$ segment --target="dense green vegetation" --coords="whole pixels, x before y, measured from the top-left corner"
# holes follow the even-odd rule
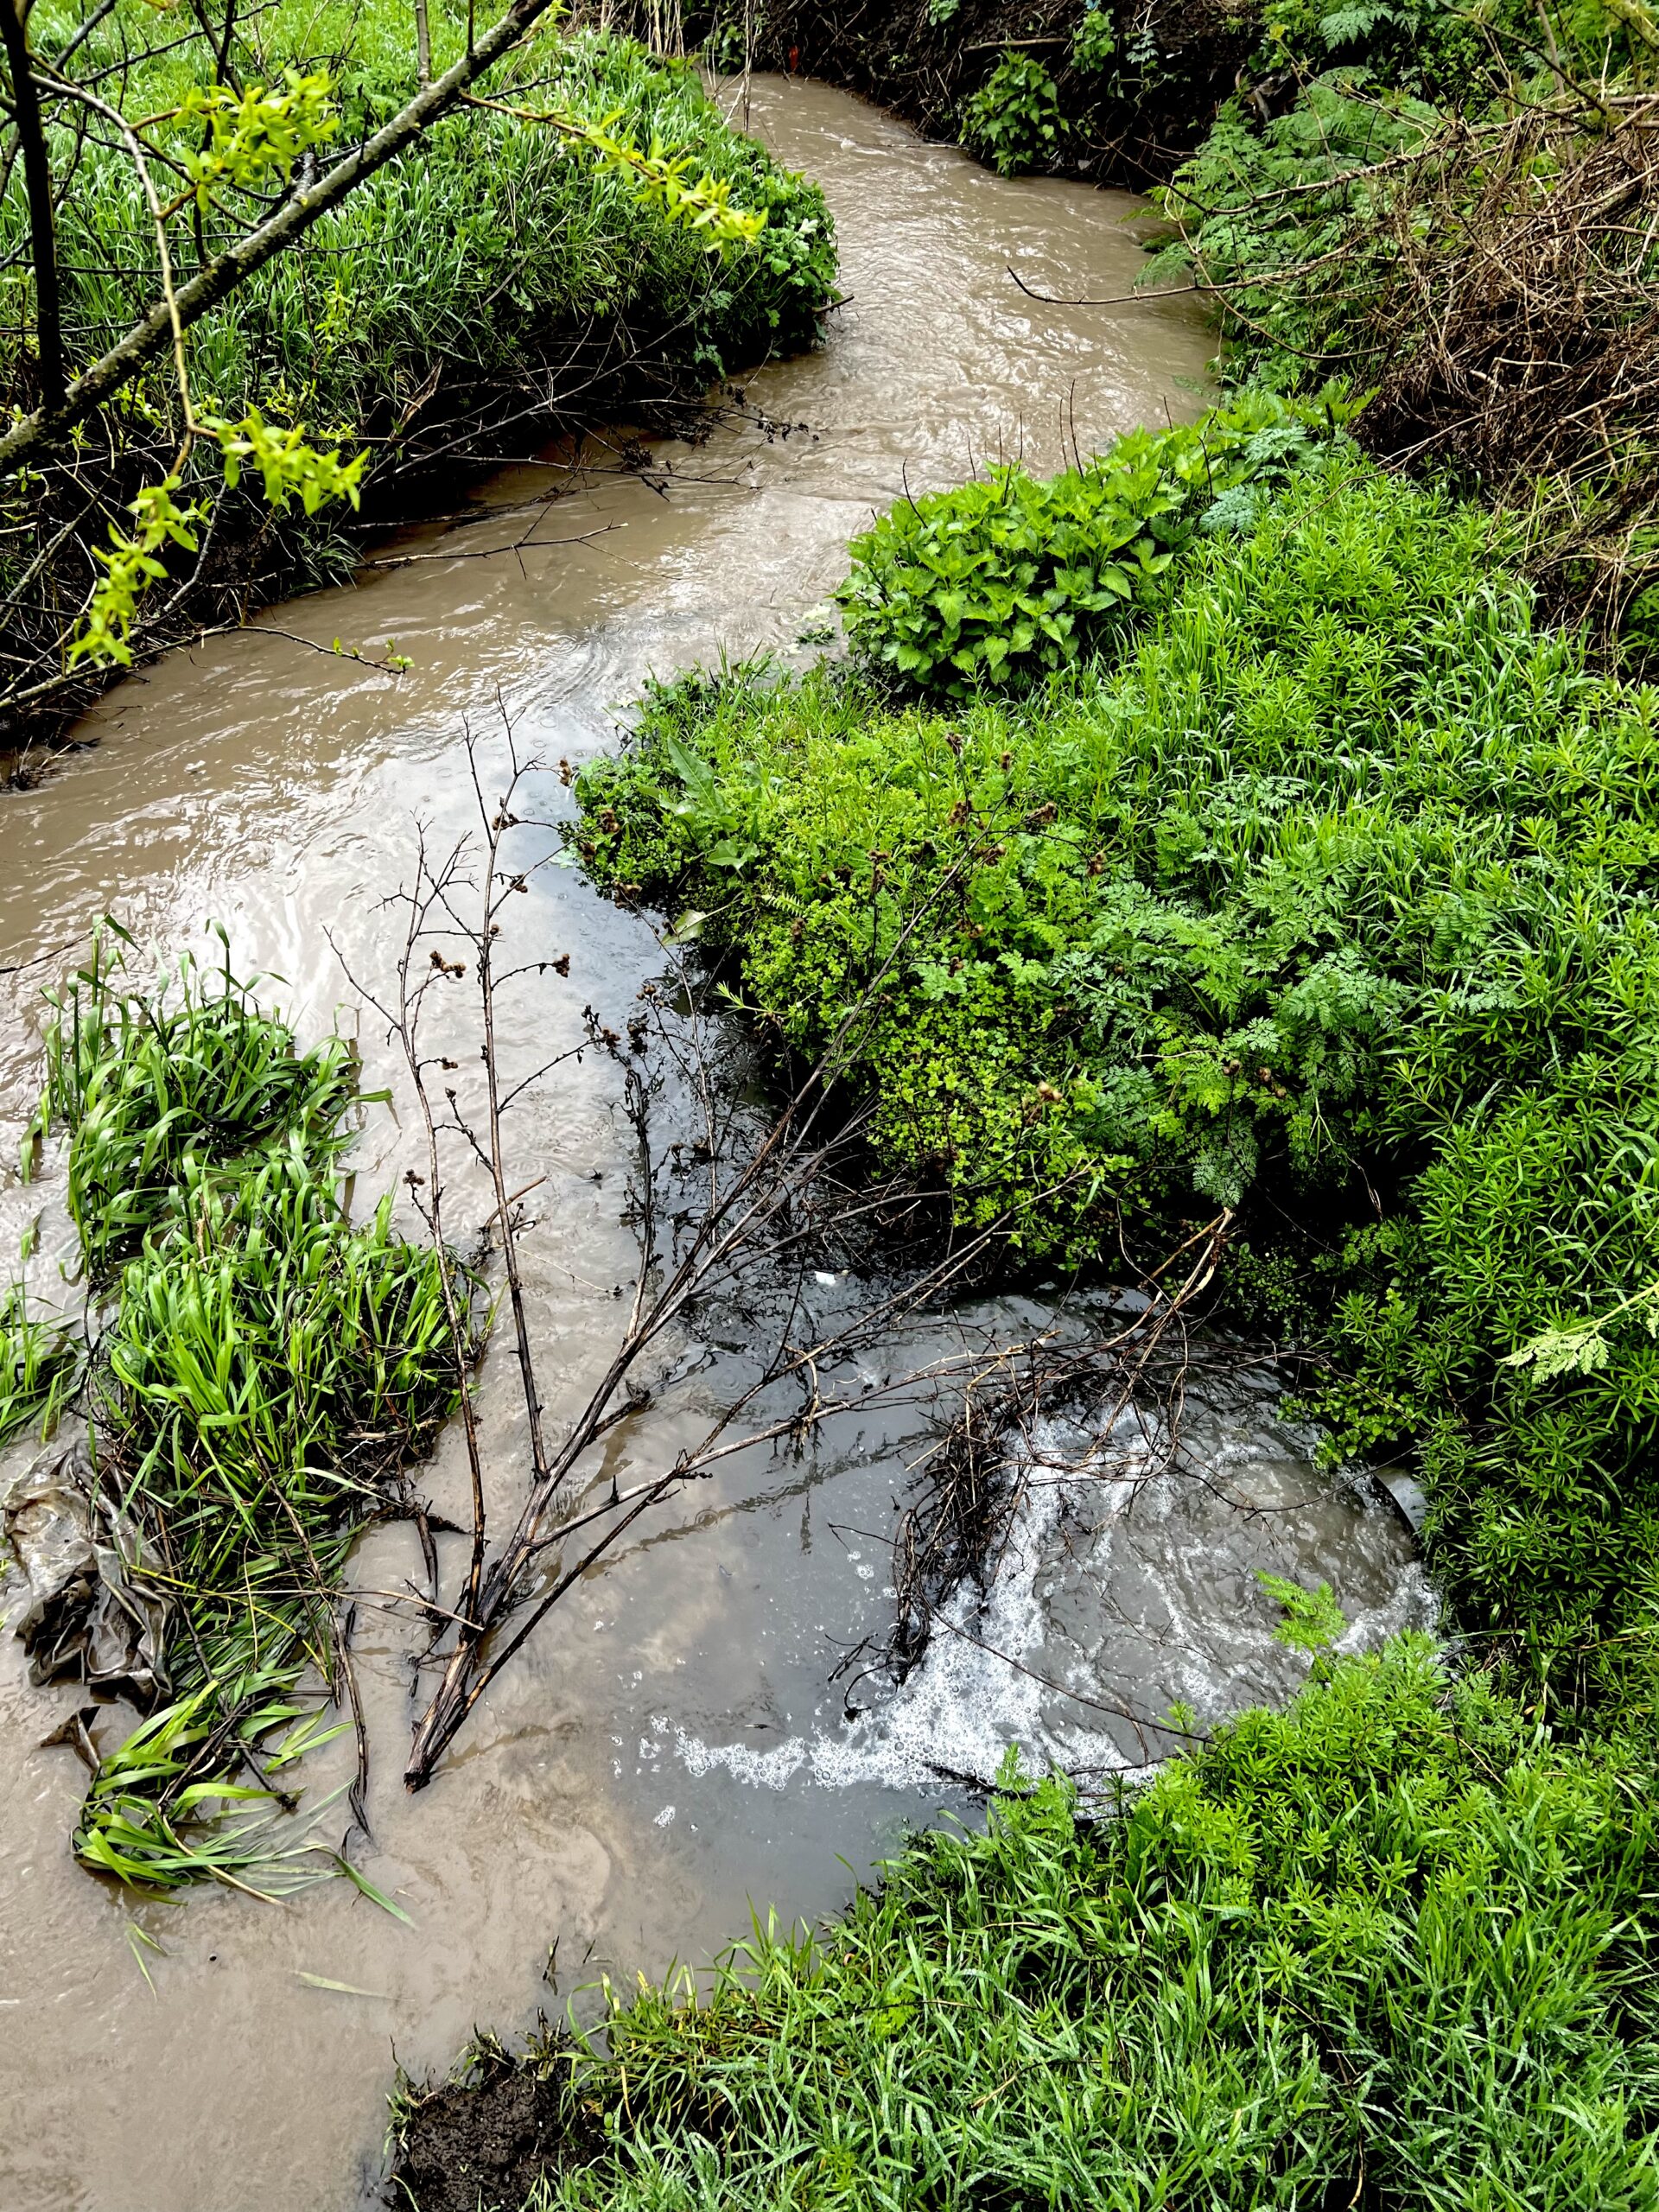
[[[563,108],[644,149],[657,142],[768,220],[757,247],[722,264],[694,228],[672,225],[627,175],[553,131],[506,112],[476,110],[442,119],[423,141],[421,154],[378,174],[293,251],[280,257],[194,334],[190,372],[198,404],[235,419],[250,405],[306,420],[315,430],[389,428],[440,364],[446,385],[522,373],[551,343],[588,319],[620,327],[705,384],[756,353],[809,345],[835,280],[833,232],[818,188],[778,169],[760,146],[727,127],[693,72],[619,37],[550,26],[492,81],[492,96],[526,111]],[[238,63],[251,81],[280,85],[287,72],[327,81],[335,140],[368,136],[410,96],[415,80],[409,18],[402,10],[285,1],[250,18]],[[155,250],[141,181],[122,144],[89,144],[64,210],[60,249],[73,272],[72,316],[78,351],[90,354],[144,310],[156,279]],[[127,97],[137,112],[174,110],[213,83],[211,52],[182,40],[131,70]],[[84,65],[118,67],[128,26],[119,7],[78,48]],[[82,10],[65,4],[35,11],[35,36],[44,60],[79,32]],[[435,67],[441,70],[465,42],[466,9],[434,8]],[[0,200],[0,251],[16,249],[27,212],[15,192]],[[173,130],[180,152],[200,136],[200,120],[184,112]],[[153,403],[176,406],[165,363],[154,377]]]
[[[1204,424],[1128,433],[1106,454],[1049,480],[1007,466],[957,491],[900,502],[851,544],[851,572],[840,593],[849,639],[860,658],[920,690],[966,700],[987,684],[1013,690],[1073,664],[1167,596],[1170,564],[1197,532],[1238,528],[1352,409],[1334,387],[1300,404],[1249,390],[1206,415]]]
[[[1624,2212],[1659,2202],[1651,2116],[1659,2076],[1659,2037],[1644,1926],[1656,1845],[1648,1770],[1622,1745],[1567,1751],[1477,1678],[1453,1682],[1426,1640],[1406,1638],[1377,1658],[1326,1665],[1287,1713],[1251,1712],[1091,1823],[1058,1780],[996,1801],[987,1834],[921,1836],[816,1947],[768,1930],[736,1951],[702,2003],[677,1989],[645,1993],[609,2014],[604,2056],[533,2050],[528,2063],[559,2083],[569,2122],[610,2136],[594,2163],[545,2183],[533,2206],[684,2212],[692,2208],[1111,2208],[1371,2206],[1378,2212],[1490,2212],[1521,2206]]]
[[[1535,1665],[1647,1675],[1659,1542],[1652,1451],[1659,1350],[1635,1313],[1614,1331],[1605,1365],[1553,1376],[1502,1363],[1545,1327],[1615,1304],[1656,1268],[1654,855],[1659,849],[1659,701],[1592,671],[1582,638],[1538,626],[1529,587],[1492,556],[1487,517],[1374,470],[1339,436],[1244,528],[1195,531],[1151,607],[1088,663],[1017,697],[880,706],[862,678],[828,666],[780,684],[753,671],[684,682],[652,699],[631,749],[583,778],[582,852],[601,880],[670,906],[696,906],[707,944],[734,951],[746,995],[791,1048],[810,1055],[892,963],[860,1050],[878,1147],[890,1162],[945,1178],[965,1218],[1014,1214],[1027,1247],[1082,1259],[1122,1232],[1149,1264],[1198,1208],[1238,1210],[1240,1295],[1271,1297],[1347,1361],[1324,1407],[1344,1446],[1416,1443],[1431,1481],[1431,1541],[1471,1627],[1526,1638]]]
[[[277,1843],[265,1817],[222,1825],[227,1809],[272,1802],[267,1779],[317,1739],[315,1697],[294,1697],[308,1673],[338,1681],[334,1590],[347,1550],[365,1520],[401,1505],[400,1470],[429,1446],[461,1387],[449,1306],[471,1336],[475,1285],[454,1260],[396,1236],[389,1198],[353,1226],[341,1163],[358,1096],[354,1058],[338,1037],[302,1053],[289,1029],[230,973],[183,963],[169,987],[140,992],[124,984],[118,943],[106,939],[63,995],[49,1036],[39,1132],[67,1141],[68,1198],[90,1295],[85,1330],[29,1315],[16,1291],[0,1311],[0,1436],[61,1419],[72,1376],[96,1447],[95,1491],[127,1518],[130,1572],[166,1611],[164,1644],[153,1669],[168,1698],[94,1776],[74,1841],[86,1863],[143,1884],[175,1885],[224,1869],[261,1882],[296,1878],[308,1841]]]
[[[1,572],[13,666],[0,706],[58,715],[85,698],[89,680],[213,612],[233,617],[277,586],[340,575],[353,556],[339,527],[365,491],[540,444],[558,426],[694,401],[726,371],[812,343],[835,284],[834,232],[821,194],[726,124],[692,69],[615,35],[550,23],[495,69],[486,104],[453,111],[188,333],[182,353],[154,360],[110,410],[107,428],[10,482]],[[282,4],[227,22],[223,40],[192,29],[160,38],[146,0],[97,10],[56,0],[33,11],[29,32],[43,69],[67,63],[141,121],[152,185],[164,202],[175,283],[230,243],[315,167],[385,123],[416,88],[410,18],[397,7]],[[85,128],[83,111],[67,98],[48,107],[46,153],[62,187],[55,227],[66,348],[73,368],[92,361],[150,308],[164,282],[149,201],[127,137]],[[0,341],[0,387],[20,409],[32,403],[37,365],[27,315]],[[29,268],[29,209],[15,161],[0,205],[0,265]],[[471,13],[434,1],[434,68],[461,53]]]
[[[696,933],[784,1058],[841,1036],[881,1163],[944,1186],[957,1219],[1006,1222],[1029,1255],[1148,1268],[1206,1221],[1229,1229],[1216,1311],[1290,1332],[1327,1363],[1310,1399],[1332,1454],[1413,1454],[1429,1497],[1428,1547],[1459,1637],[1459,1676],[1415,1639],[1316,1674],[1288,1714],[1249,1713],[1086,1827],[1060,1782],[995,1808],[988,1836],[922,1838],[814,1951],[770,1937],[744,1948],[702,2005],[651,1992],[615,2014],[580,2089],[615,2142],[595,2165],[544,2185],[547,2204],[1604,2207],[1659,2202],[1659,2077],[1646,1962],[1659,1622],[1659,695],[1649,687],[1658,537],[1649,386],[1655,261],[1651,24],[1624,10],[1273,9],[1238,89],[1165,198],[1178,230],[1151,276],[1213,288],[1234,393],[1193,429],[1147,435],[1046,484],[1014,472],[896,509],[855,543],[842,601],[849,654],[791,676],[758,664],[691,676],[649,695],[625,752],[582,776],[578,847],[596,880]],[[1010,51],[961,109],[963,139],[1002,168],[1053,165],[1077,118],[1043,64]],[[1131,59],[1128,19],[1080,20],[1072,42],[1105,79]]]

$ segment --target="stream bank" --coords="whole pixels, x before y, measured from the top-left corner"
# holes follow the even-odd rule
[[[1014,56],[1034,126],[1014,167],[1142,189],[1162,183],[1204,138],[1221,103],[1235,92],[1262,31],[1260,0],[1143,0],[1124,6],[1052,0],[1017,6],[1002,0],[903,0],[894,8],[876,10],[865,0],[769,0],[756,16],[755,59],[767,67],[821,77],[877,101],[931,137],[953,143],[963,136],[964,108]],[[733,21],[714,10],[711,51],[728,66],[741,44],[741,16]]]
[[[820,196],[727,122],[691,68],[607,33],[584,28],[519,48],[489,79],[505,111],[480,104],[444,118],[271,264],[251,276],[192,334],[188,402],[170,360],[148,367],[93,431],[9,482],[1,569],[8,675],[0,690],[0,785],[46,772],[54,743],[121,667],[291,593],[351,575],[369,530],[442,508],[480,469],[538,453],[550,439],[627,417],[638,431],[695,430],[707,393],[727,374],[815,344],[836,285],[833,234]],[[54,19],[36,33],[157,112],[231,74],[316,71],[327,95],[321,144],[371,135],[415,90],[404,17],[387,7],[284,9],[226,26],[224,54],[195,31],[143,54],[152,10],[120,0],[85,25]],[[81,350],[92,358],[142,315],[161,278],[141,183],[124,147],[80,143],[60,118],[48,135],[63,182],[57,226],[68,313]],[[723,246],[677,222],[615,156],[510,112],[527,99],[555,107],[636,159],[682,163],[688,188],[727,194],[765,228]],[[238,478],[201,424],[267,419],[274,435],[303,435],[359,472],[325,499],[243,451]],[[111,547],[131,537],[139,493],[170,483],[180,519],[130,597],[110,593]],[[32,406],[35,369],[22,325],[0,353],[0,384],[10,405]],[[435,10],[439,67],[465,43],[466,18]],[[3,203],[0,244],[16,253],[25,217],[14,176]],[[345,649],[395,662],[391,643],[352,633]],[[215,233],[243,207],[209,206]],[[111,609],[96,651],[89,609]]]
[[[814,1919],[913,1823],[974,1800],[931,1770],[943,1718],[960,1732],[946,1764],[978,1770],[1001,1756],[1001,1674],[925,1677],[894,1725],[848,1727],[830,1674],[845,1649],[891,1624],[884,1541],[919,1434],[903,1419],[841,1427],[801,1462],[744,1458],[588,1585],[491,1694],[469,1738],[418,1799],[398,1783],[418,1636],[372,1601],[420,1567],[408,1529],[373,1531],[356,1554],[361,1687],[374,1745],[365,1871],[416,1923],[411,1931],[338,1883],[273,1907],[220,1890],[169,1904],[101,1886],[69,1856],[84,1770],[47,1736],[78,1694],[33,1688],[16,1638],[0,1643],[0,1727],[11,1776],[0,1841],[8,2068],[0,2092],[0,2195],[10,2212],[226,2212],[250,2202],[332,2207],[377,2188],[392,2054],[417,2077],[444,2070],[480,2019],[524,2023],[608,1967],[621,1980],[717,1951],[757,1903]],[[372,1085],[396,1076],[382,1027],[353,1007],[326,932],[365,977],[384,977],[391,955],[380,901],[408,874],[416,817],[443,836],[472,814],[460,717],[489,737],[499,694],[536,751],[579,765],[615,745],[614,708],[661,674],[770,645],[790,656],[844,570],[846,538],[905,493],[955,485],[999,451],[1050,467],[1135,423],[1186,417],[1201,402],[1209,334],[1185,303],[1148,303],[1102,339],[1090,319],[1035,306],[1005,275],[1065,296],[1127,289],[1140,264],[1140,204],[1050,180],[1011,184],[827,87],[761,80],[753,122],[782,162],[822,181],[839,227],[848,292],[823,353],[766,367],[747,384],[745,410],[701,444],[654,443],[644,470],[594,445],[493,479],[463,512],[378,546],[352,589],[324,593],[142,671],[102,701],[51,779],[10,799],[0,879],[1,1109],[15,1143],[38,1091],[39,987],[78,963],[95,917],[114,910],[145,945],[181,949],[215,916],[311,1044],[345,1007]],[[1128,1641],[1109,1661],[1152,1705],[1185,1693],[1220,1706],[1279,1694],[1296,1679],[1254,1567],[1333,1581],[1374,1636],[1424,1614],[1406,1540],[1389,1518],[1311,1468],[1308,1437],[1260,1408],[1223,1412],[1230,1481],[1275,1510],[1227,1524],[1263,1548],[1229,1553],[1205,1529],[1167,1567],[1215,1639],[1174,1673],[1146,1584],[1162,1557],[1119,1554]],[[601,1065],[588,1086],[523,1126],[524,1179],[548,1178],[526,1249],[532,1323],[553,1363],[552,1418],[569,1411],[608,1342],[634,1247],[620,1217],[626,1146]],[[505,1048],[531,1059],[578,1033],[584,999],[620,1031],[664,956],[644,923],[561,871],[518,906],[550,957],[570,956],[569,986],[522,1009]],[[689,1397],[620,1441],[613,1465],[624,1484],[675,1451],[702,1391],[742,1369],[745,1338],[711,1325]],[[418,1160],[407,1096],[367,1125],[356,1162],[365,1201]],[[523,1414],[505,1363],[486,1359],[480,1413],[504,1482],[523,1460]],[[8,1249],[43,1209],[41,1262],[66,1240],[59,1185],[4,1184],[0,1207]],[[369,628],[396,633],[412,665],[397,678],[336,659],[328,642]],[[453,1437],[427,1471],[435,1499],[461,1512],[466,1473]],[[1017,1307],[947,1316],[949,1328],[1030,1326],[1059,1286]],[[305,1777],[314,1802],[351,1772],[338,1746]],[[569,817],[572,796],[552,770],[534,795],[549,818]]]

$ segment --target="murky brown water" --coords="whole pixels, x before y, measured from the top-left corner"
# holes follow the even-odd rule
[[[742,1932],[751,1899],[810,1917],[845,1898],[849,1875],[944,1800],[918,1755],[953,1730],[976,1758],[1010,1734],[1056,1730],[995,1675],[941,1668],[870,1733],[846,1731],[827,1676],[839,1650],[886,1619],[884,1553],[903,1440],[843,1429],[801,1464],[738,1463],[570,1599],[501,1682],[429,1791],[410,1801],[397,1783],[408,1724],[408,1632],[372,1613],[359,1645],[377,1751],[369,1872],[407,1907],[411,1932],[334,1883],[279,1906],[215,1892],[179,1906],[132,1903],[76,1870],[67,1848],[83,1775],[68,1753],[35,1748],[72,1694],[30,1690],[14,1638],[0,1642],[0,2205],[7,2212],[207,2212],[349,2207],[375,2171],[392,2054],[415,2071],[447,2062],[475,2022],[510,2025],[556,1999],[540,1974],[556,1938],[561,1993],[602,1965],[658,1972]],[[518,471],[487,487],[485,521],[411,534],[356,587],[281,608],[254,632],[175,657],[113,694],[86,727],[97,747],[0,810],[0,964],[39,963],[0,976],[0,1158],[33,1100],[35,988],[69,963],[105,909],[160,946],[187,942],[212,915],[231,926],[240,964],[286,976],[283,1001],[315,1027],[347,997],[325,930],[368,981],[389,976],[394,926],[378,903],[408,872],[417,814],[444,835],[467,825],[460,717],[490,724],[499,691],[528,747],[575,760],[614,741],[613,713],[649,672],[794,639],[842,569],[846,536],[903,491],[956,480],[999,450],[1049,467],[1134,423],[1196,410],[1208,336],[1169,303],[1108,315],[1035,305],[1005,273],[1066,296],[1122,293],[1137,271],[1130,200],[1066,184],[1003,182],[841,94],[761,81],[754,124],[787,162],[823,179],[840,226],[848,304],[822,353],[750,378],[753,418],[694,448],[660,448],[648,474]],[[1075,1575],[1022,1584],[1075,1663],[1214,1711],[1275,1683],[1253,1563],[1328,1573],[1373,1634],[1421,1604],[1394,1524],[1320,1481],[1263,1406],[1214,1414],[1213,1462],[1272,1515],[1226,1529],[1165,1498],[1136,1535],[1096,1530],[1094,1556],[1115,1581],[1108,1629],[1080,1620]],[[622,1149],[607,1070],[583,1077],[525,1115],[515,1139],[522,1180],[547,1176],[525,1258],[550,1397],[578,1403],[608,1338],[632,1246],[617,1220]],[[615,1021],[661,959],[650,933],[562,872],[519,910],[528,939],[573,957],[570,983],[523,1005],[505,1050],[524,1056],[569,1033],[584,1001]],[[509,1497],[524,1466],[510,1370],[495,1359],[483,1387],[493,1464]],[[619,1451],[623,1470],[662,1465],[690,1412],[637,1422]],[[403,1531],[362,1548],[358,1584],[385,1590],[415,1565]],[[335,639],[413,656],[395,682],[305,649]],[[365,1140],[365,1185],[383,1185],[403,1165],[397,1118],[381,1114]],[[0,1229],[9,1242],[41,1199],[0,1188]],[[134,1961],[130,1923],[156,1939],[149,1987]],[[396,1072],[367,1019],[361,1033],[373,1077]],[[373,1993],[340,1996],[305,1983],[310,1973]],[[457,1471],[446,1454],[431,1477],[441,1497]]]

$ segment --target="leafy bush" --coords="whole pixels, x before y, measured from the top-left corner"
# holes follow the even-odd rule
[[[851,544],[851,572],[840,594],[849,641],[861,658],[919,688],[963,699],[981,684],[1029,684],[1065,667],[1166,598],[1171,560],[1197,531],[1247,525],[1261,493],[1284,480],[1351,411],[1334,387],[1297,406],[1265,393],[1243,392],[1192,424],[1127,434],[1105,455],[1055,478],[1039,480],[1012,466],[958,489],[900,502]]]
[[[606,2114],[611,2139],[592,2166],[544,2181],[536,2206],[631,2212],[850,2206],[962,2212],[975,2205],[1302,2207],[1362,2202],[1381,2212],[1493,2212],[1497,2206],[1624,2212],[1659,2203],[1654,2125],[1659,2055],[1645,1926],[1656,1842],[1649,1776],[1627,1751],[1569,1751],[1478,1682],[1452,1683],[1424,1641],[1402,1639],[1376,1660],[1341,1662],[1284,1713],[1249,1713],[1125,1800],[1121,1817],[1090,1825],[1058,1781],[996,1802],[987,1834],[920,1836],[817,1946],[768,1929],[730,1955],[709,1993],[642,1991],[606,2018],[607,2055],[578,2062],[571,2105]],[[529,2062],[569,2080],[569,2051]]]
[[[1659,863],[1659,698],[1596,675],[1580,637],[1537,626],[1528,588],[1491,556],[1483,516],[1337,453],[1292,481],[1247,534],[1195,535],[1171,570],[1163,607],[1110,634],[1115,660],[1073,668],[1021,698],[887,710],[833,669],[773,686],[752,670],[680,685],[649,704],[636,745],[582,779],[581,849],[601,880],[669,904],[695,900],[711,949],[732,948],[748,998],[791,1049],[812,1052],[891,961],[857,1072],[874,1098],[873,1138],[888,1162],[947,1185],[964,1220],[1013,1216],[1030,1250],[1166,1249],[1173,1227],[1229,1205],[1257,1253],[1289,1252],[1297,1296],[1348,1362],[1324,1409],[1346,1446],[1421,1440],[1432,1504],[1431,1543],[1471,1626],[1528,1640],[1534,1666],[1646,1672],[1659,1596],[1659,1348],[1634,1312],[1612,1326],[1604,1369],[1560,1376],[1500,1363],[1541,1329],[1610,1307],[1652,1274],[1659,1234],[1659,937],[1649,910]]]
[[[1037,168],[1054,156],[1068,124],[1060,111],[1058,89],[1051,73],[1033,54],[1007,49],[986,83],[964,103],[962,117],[962,143],[989,162],[1005,177]]]
[[[46,677],[108,668],[168,638],[162,578],[190,563],[213,512],[213,555],[168,622],[193,630],[208,607],[233,620],[258,594],[339,577],[356,556],[338,527],[339,499],[370,484],[500,449],[489,428],[504,416],[523,426],[525,381],[569,395],[575,418],[622,408],[640,421],[665,402],[690,400],[727,371],[814,342],[836,276],[834,230],[822,194],[728,125],[692,70],[601,32],[541,29],[492,75],[492,96],[537,111],[550,105],[658,166],[654,191],[586,145],[478,104],[448,115],[191,330],[188,363],[196,423],[219,428],[187,439],[171,358],[150,365],[69,469],[16,479],[0,510],[0,586],[7,591],[12,692],[31,702]],[[149,308],[161,281],[145,188],[118,135],[85,133],[73,101],[48,105],[50,153],[64,192],[55,222],[65,320],[78,359],[93,359]],[[412,93],[415,62],[406,9],[280,0],[237,22],[231,74],[317,93],[309,129],[336,139],[371,134]],[[217,50],[201,35],[156,41],[149,0],[119,0],[92,18],[70,0],[41,0],[29,25],[44,63],[77,41],[79,63],[175,134],[181,175],[201,160]],[[762,226],[753,239],[711,254],[709,232],[668,217],[672,173]],[[197,251],[213,251],[288,183],[283,162],[198,223]],[[35,370],[22,321],[0,350],[0,399],[32,406]],[[12,267],[29,266],[27,199],[16,180],[0,202],[0,251]],[[435,67],[454,60],[467,38],[468,10],[432,0]],[[362,436],[364,451],[351,461],[308,447],[296,425],[326,443]],[[54,715],[92,696],[43,686]],[[276,510],[297,490],[306,512],[261,512],[259,478]]]
[[[1088,0],[1073,33],[1069,54],[1074,68],[1090,73],[1100,73],[1110,66],[1118,54],[1118,41],[1116,26],[1109,9],[1099,0]]]

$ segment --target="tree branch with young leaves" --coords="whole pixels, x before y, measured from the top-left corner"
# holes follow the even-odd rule
[[[472,105],[509,115],[525,129],[550,133],[626,181],[633,194],[717,254],[753,242],[766,218],[737,204],[731,185],[654,143],[642,149],[609,116],[584,113],[556,99],[531,105],[505,96],[527,73],[517,67],[500,97],[474,90],[555,22],[557,0],[517,0],[435,77],[423,60],[413,94],[388,118],[349,145],[338,69],[308,64],[271,71],[249,28],[259,9],[238,20],[231,0],[132,54],[124,15],[119,66],[82,41],[105,7],[67,40],[55,17],[43,42],[30,36],[41,0],[0,0],[5,33],[7,182],[20,177],[29,209],[28,252],[13,259],[11,297],[26,302],[13,336],[11,422],[0,431],[0,481],[24,507],[50,471],[75,473],[107,442],[111,456],[170,417],[176,440],[162,465],[113,511],[96,485],[68,534],[83,543],[92,576],[73,618],[32,655],[13,653],[0,710],[48,701],[90,670],[130,665],[147,598],[187,556],[200,558],[221,495],[251,476],[272,512],[357,506],[371,454],[349,421],[316,430],[292,415],[281,386],[263,404],[221,405],[194,367],[194,333],[253,277],[284,256],[305,252],[312,232],[373,177],[409,154],[440,120]],[[151,242],[151,296],[125,327],[109,334],[71,315],[61,237],[88,144],[123,157],[138,182]],[[156,102],[154,73],[170,45],[187,48],[203,79]],[[29,630],[27,590],[42,571],[35,561],[10,593],[9,614]],[[199,446],[215,454],[213,473],[186,466]],[[137,271],[105,271],[128,295]],[[78,367],[75,354],[90,334],[98,350]],[[168,397],[154,383],[160,369],[172,386]]]

